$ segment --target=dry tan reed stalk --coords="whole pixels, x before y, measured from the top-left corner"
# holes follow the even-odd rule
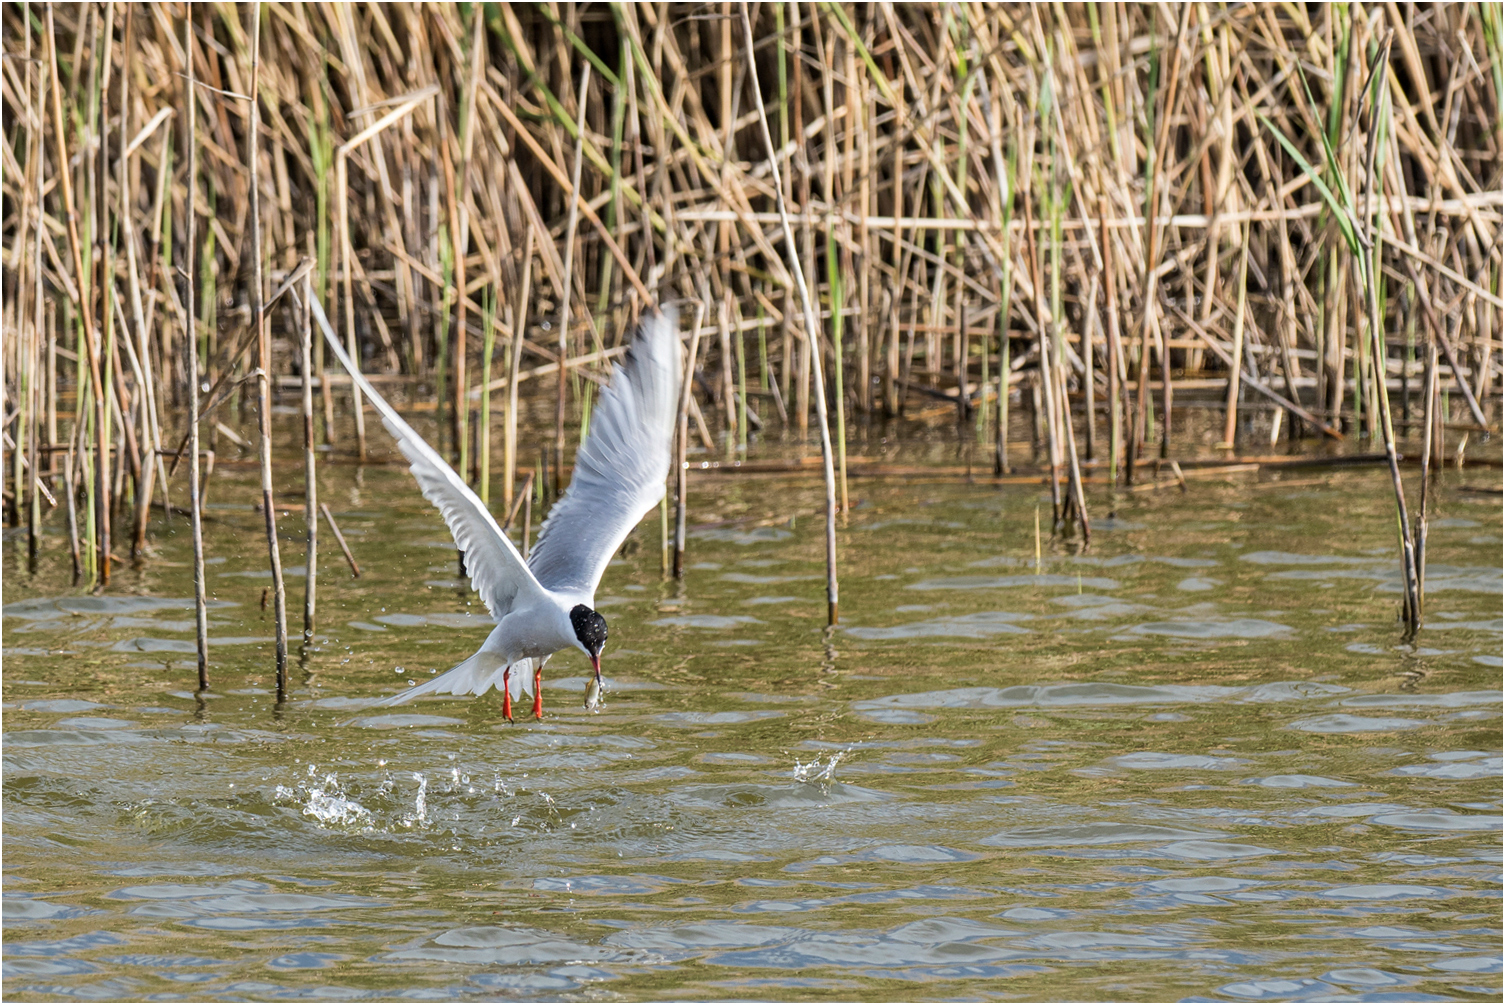
[[[818,328],[809,292],[797,251],[774,159],[774,148],[755,68],[751,61],[756,46],[745,0],[740,6],[753,89],[761,128],[773,175],[775,192],[791,268],[800,294],[804,313],[806,341],[810,348],[809,357],[816,390],[826,491],[826,538],[828,626],[835,626],[839,619],[839,599],[836,560],[835,519],[837,508],[831,441],[826,411],[825,391],[818,341]]]
[[[455,5],[295,5],[265,3],[259,66],[247,8],[200,5],[185,35],[175,5],[54,5],[39,32],[15,5],[1,11],[7,55],[35,54],[0,80],[7,113],[4,354],[7,516],[26,521],[60,479],[68,442],[83,567],[103,581],[121,499],[134,502],[132,554],[149,561],[152,499],[169,491],[162,426],[189,406],[199,372],[209,377],[206,436],[244,435],[243,381],[255,368],[236,351],[257,334],[254,262],[265,261],[275,287],[306,253],[318,259],[317,295],[345,316],[345,343],[375,374],[442,391],[441,423],[468,471],[482,286],[506,291],[496,330],[506,338],[512,492],[516,451],[518,382],[566,371],[566,442],[586,401],[568,389],[601,379],[639,312],[658,297],[699,296],[702,276],[730,319],[765,312],[776,332],[735,324],[705,346],[705,371],[718,374],[728,443],[712,438],[697,394],[686,411],[716,454],[748,430],[808,450],[812,405],[851,419],[847,439],[869,436],[869,412],[915,417],[942,386],[956,415],[975,398],[999,468],[1009,466],[1010,393],[1041,394],[1040,431],[1060,469],[1105,426],[1110,468],[1130,479],[1153,449],[1180,456],[1183,407],[1240,384],[1294,441],[1317,429],[1361,451],[1386,435],[1387,394],[1400,393],[1397,436],[1498,423],[1502,278],[1500,19],[1491,8],[1370,6],[771,4],[748,10],[747,31],[734,5],[496,6],[484,17]],[[1300,159],[1331,189],[1362,192],[1379,302],[1372,306],[1330,206]],[[266,320],[272,394],[302,368],[299,324],[285,312]],[[814,339],[796,338],[797,284],[781,247],[778,188],[815,306]],[[175,76],[192,72],[203,105],[193,182],[175,145],[186,129]],[[1439,396],[1460,404],[1425,427],[1409,411],[1435,345]],[[327,442],[365,420],[318,378]],[[541,271],[520,303],[515,254],[531,226]],[[732,392],[753,355],[778,377]],[[546,336],[528,322],[566,309],[578,320]],[[781,420],[758,430],[759,396],[773,390]],[[817,366],[852,383],[837,390],[812,386]],[[195,273],[195,297],[178,294],[173,269]],[[1386,138],[1370,169],[1368,138],[1379,120]],[[763,142],[754,96],[765,100],[771,142]]]
[[[688,417],[692,405],[696,363],[699,350],[701,325],[707,305],[704,294],[696,306],[696,313],[682,378],[675,445],[676,509],[672,571],[675,579],[683,579],[688,497],[688,468],[686,461],[688,438]]]
[[[580,198],[580,185],[583,166],[583,149],[586,100],[590,78],[591,63],[587,62],[582,66],[579,93],[579,111],[576,126],[576,142],[574,148],[573,169],[566,229],[563,275],[560,285],[556,291],[559,297],[558,348],[558,369],[555,456],[555,495],[561,495],[564,490],[562,479],[566,446],[565,421],[567,406],[567,375],[568,369],[570,306],[574,291],[572,283],[576,253],[575,246]]]
[[[300,289],[293,292],[300,333],[301,405],[303,429],[305,499],[304,503],[306,560],[303,642],[304,647],[311,645],[316,625],[318,558],[318,507],[317,450],[312,388],[313,370],[311,303],[314,293],[309,270],[304,270]]]
[[[185,334],[188,350],[187,362],[190,483],[189,487],[195,594],[198,685],[201,692],[209,688],[207,666],[207,600],[202,525],[203,486],[201,482],[199,463],[200,446],[199,373],[198,340],[195,330],[195,287],[190,253],[184,284]],[[187,193],[185,204],[186,247],[194,250],[197,214],[198,150],[196,80],[192,58],[187,61],[186,82],[183,92],[186,107]],[[183,26],[185,51],[192,52],[192,18],[185,15]]]

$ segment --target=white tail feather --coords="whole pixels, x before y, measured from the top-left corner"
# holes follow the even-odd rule
[[[379,704],[385,706],[400,705],[420,696],[434,694],[462,696],[483,694],[493,687],[501,689],[507,665],[498,654],[483,649],[448,671],[428,681],[382,700]],[[513,663],[507,681],[513,700],[519,700],[523,694],[532,695],[535,664],[533,659],[525,658]]]

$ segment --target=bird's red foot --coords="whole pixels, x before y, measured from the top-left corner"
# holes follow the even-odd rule
[[[534,703],[533,712],[536,720],[541,720],[543,716],[541,684],[542,676],[542,670],[540,668],[535,671],[534,692]]]
[[[510,694],[510,668],[504,669],[503,682],[503,705],[502,714],[510,724],[514,722]]]

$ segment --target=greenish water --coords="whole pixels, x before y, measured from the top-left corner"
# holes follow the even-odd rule
[[[208,536],[213,694],[193,696],[191,578],[186,520],[161,535],[161,556],[96,599],[70,591],[56,536],[38,578],[18,573],[18,541],[7,539],[4,636],[4,995],[8,1000],[595,998],[1302,1000],[1500,999],[1501,498],[1459,490],[1460,475],[1446,475],[1431,544],[1426,625],[1416,646],[1400,645],[1393,514],[1381,471],[1303,471],[1280,481],[1194,482],[1188,495],[1171,492],[1093,498],[1097,534],[1087,556],[1049,547],[1034,567],[1036,487],[968,485],[960,481],[854,481],[854,511],[840,535],[843,628],[826,634],[817,477],[697,476],[691,491],[693,533],[683,587],[660,577],[657,518],[645,520],[597,594],[611,628],[604,708],[582,710],[583,658],[565,653],[547,668],[545,722],[501,722],[498,696],[370,709],[368,702],[465,658],[485,636],[484,607],[458,582],[448,535],[402,468],[330,466],[322,486],[366,574],[352,581],[325,534],[317,644],[294,665],[291,700],[275,709],[263,539],[250,470],[215,473]],[[301,563],[300,513],[283,519],[285,561]],[[290,578],[291,621],[300,624],[302,579]]]

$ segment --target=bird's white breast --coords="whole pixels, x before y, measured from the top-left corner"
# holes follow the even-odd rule
[[[575,645],[575,636],[568,612],[575,603],[550,594],[547,599],[529,606],[515,609],[504,616],[488,641],[488,646],[503,652],[510,661],[522,658],[542,658]]]

